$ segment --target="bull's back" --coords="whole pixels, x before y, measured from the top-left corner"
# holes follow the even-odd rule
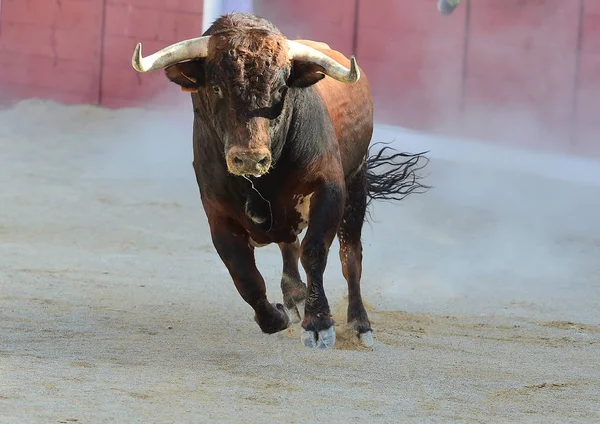
[[[333,121],[339,144],[345,174],[349,175],[359,167],[367,151],[373,130],[373,104],[368,79],[361,68],[361,77],[358,82],[352,84],[342,83],[327,76],[315,85],[317,91],[324,101]],[[350,67],[350,60],[341,53],[331,49],[324,43],[305,40],[295,40],[301,43],[308,45],[326,54],[348,68]]]

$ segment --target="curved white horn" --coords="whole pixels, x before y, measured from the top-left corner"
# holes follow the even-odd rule
[[[136,46],[132,58],[132,65],[135,70],[139,72],[147,72],[161,69],[180,62],[188,60],[206,57],[208,54],[208,45],[210,36],[203,36],[201,37],[184,40],[168,46],[146,57],[142,57],[142,47],[140,42]]]
[[[360,78],[360,71],[354,56],[350,58],[351,65],[350,69],[347,68],[323,53],[309,46],[290,40],[288,40],[289,50],[288,56],[290,60],[297,60],[315,63],[323,67],[325,74],[339,81],[347,83],[356,83]]]

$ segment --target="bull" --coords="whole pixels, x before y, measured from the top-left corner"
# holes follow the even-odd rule
[[[362,251],[361,234],[368,203],[374,199],[399,199],[423,187],[416,173],[422,154],[386,153],[387,145],[371,156],[369,147],[373,130],[373,103],[367,78],[354,57],[348,58],[323,43],[306,40],[289,40],[270,22],[253,14],[233,13],[219,17],[201,37],[178,42],[143,58],[140,42],[135,48],[131,63],[139,73],[163,69],[168,79],[190,93],[193,109],[193,166],[213,244],[242,298],[254,310],[254,318],[263,333],[277,333],[301,321],[301,341],[308,347],[330,348],[335,344],[335,329],[323,283],[330,247],[337,234],[342,271],[348,286],[347,324],[351,325],[361,343],[368,346],[373,344],[372,327],[361,296]],[[281,282],[283,304],[269,302],[265,282],[255,263],[255,248],[277,242],[283,259]],[[307,284],[303,283],[299,270],[299,261],[305,269]],[[375,173],[375,168],[385,168],[385,172]],[[298,237],[305,229],[301,244]]]

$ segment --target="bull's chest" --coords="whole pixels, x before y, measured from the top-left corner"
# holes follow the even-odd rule
[[[251,243],[256,246],[262,246],[274,242],[293,242],[309,224],[309,213],[313,193],[295,194],[281,195],[272,201],[262,196],[252,196],[247,199],[244,208],[244,212]]]

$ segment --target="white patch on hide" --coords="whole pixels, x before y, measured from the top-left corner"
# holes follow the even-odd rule
[[[313,192],[305,196],[301,195],[295,195],[293,199],[297,201],[295,209],[300,215],[298,224],[295,230],[296,235],[300,234],[308,225],[309,221],[310,202]]]

